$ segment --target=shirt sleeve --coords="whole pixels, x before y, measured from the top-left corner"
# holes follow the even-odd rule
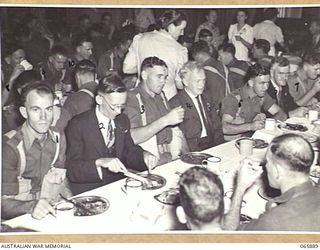
[[[229,27],[228,34],[228,38],[230,42],[232,42],[233,32],[233,27],[232,23]]]
[[[268,93],[265,93],[265,95],[263,105],[264,110],[268,111],[272,106],[272,105],[276,104],[276,101],[271,97],[270,96]]]
[[[127,74],[133,74],[138,72],[138,60],[137,49],[141,35],[142,34],[139,34],[135,36],[126,56],[123,63],[123,72]]]
[[[129,92],[126,106],[124,113],[128,116],[130,123],[131,128],[135,128],[143,126],[142,125],[140,110],[139,104],[134,92]]]
[[[275,34],[276,38],[276,40],[279,44],[280,43],[284,42],[284,39],[282,31],[280,27],[277,28],[279,29],[277,29]]]
[[[227,114],[233,116],[231,117],[236,118],[236,114],[238,110],[239,106],[239,104],[237,98],[232,95],[227,95],[222,101],[221,111],[221,115]]]
[[[252,44],[253,42],[253,29],[252,27],[248,25],[247,28],[247,30],[245,39],[248,43]]]
[[[18,183],[17,179],[18,173],[18,161],[19,157],[15,152],[8,144],[4,143],[3,145],[2,172],[2,195],[13,195],[18,194]]]

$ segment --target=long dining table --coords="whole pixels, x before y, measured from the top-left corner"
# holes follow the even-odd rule
[[[108,200],[110,207],[103,213],[91,216],[83,216],[55,217],[49,213],[45,218],[39,220],[34,219],[29,213],[4,222],[2,223],[14,228],[21,227],[45,233],[63,233],[78,234],[107,233],[160,232],[176,230],[185,230],[185,226],[179,223],[175,213],[176,207],[173,205],[167,205],[162,203],[155,199],[155,196],[171,188],[177,188],[180,175],[185,171],[195,165],[184,162],[180,159],[168,163],[157,167],[151,173],[162,176],[166,179],[166,185],[159,189],[149,190],[144,190],[137,195],[138,202],[138,206],[134,208],[130,207],[131,202],[124,191],[125,178],[110,184],[83,193],[77,196],[99,196]],[[234,189],[236,173],[244,156],[240,155],[239,150],[234,141],[230,141],[203,151],[203,152],[221,158],[219,169],[219,174],[224,186],[225,198],[225,212],[229,211],[230,197]],[[264,184],[261,177],[247,190],[244,196],[242,204],[241,213],[252,218],[258,218],[265,210],[266,199],[259,195],[259,191]],[[268,131],[264,130],[258,131],[252,136],[255,138],[260,138],[270,142],[273,137],[284,133],[276,127],[274,131]],[[262,149],[254,149],[251,158],[262,159],[266,152],[266,148]]]

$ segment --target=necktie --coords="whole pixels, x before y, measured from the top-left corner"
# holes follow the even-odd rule
[[[209,125],[205,115],[204,112],[202,105],[200,101],[200,97],[199,95],[196,97],[198,105],[200,112],[201,117],[203,121],[207,134],[208,136],[209,134]]]
[[[107,133],[107,148],[111,148],[113,146],[115,139],[114,130],[111,122],[113,121],[111,119],[108,124]]]

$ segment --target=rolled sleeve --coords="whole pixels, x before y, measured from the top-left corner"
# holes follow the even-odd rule
[[[232,116],[235,120],[236,117],[236,114],[238,110],[239,106],[239,104],[237,98],[232,95],[227,95],[222,101],[221,111],[221,115],[227,114]]]
[[[264,99],[263,105],[263,109],[267,111],[272,107],[272,105],[276,104],[276,101],[271,97],[270,96],[268,93],[266,93]]]

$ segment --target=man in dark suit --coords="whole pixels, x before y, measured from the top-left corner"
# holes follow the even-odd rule
[[[206,76],[203,68],[198,62],[187,62],[181,70],[181,77],[185,88],[181,91],[169,101],[171,108],[181,106],[185,111],[185,115],[183,120],[179,125],[186,138],[190,151],[200,151],[214,146],[224,142],[221,122],[214,107],[213,103],[209,101],[210,99],[203,94]]]
[[[67,175],[70,181],[70,186],[73,193],[78,194],[96,188],[123,178],[123,174],[119,173],[127,171],[126,167],[140,171],[153,168],[156,164],[154,156],[150,153],[142,150],[142,148],[134,144],[130,134],[130,124],[126,115],[122,113],[127,97],[127,92],[125,87],[120,78],[114,76],[104,78],[100,81],[95,99],[97,104],[95,108],[76,116],[70,121],[66,130],[67,142],[67,153],[66,157]]]

